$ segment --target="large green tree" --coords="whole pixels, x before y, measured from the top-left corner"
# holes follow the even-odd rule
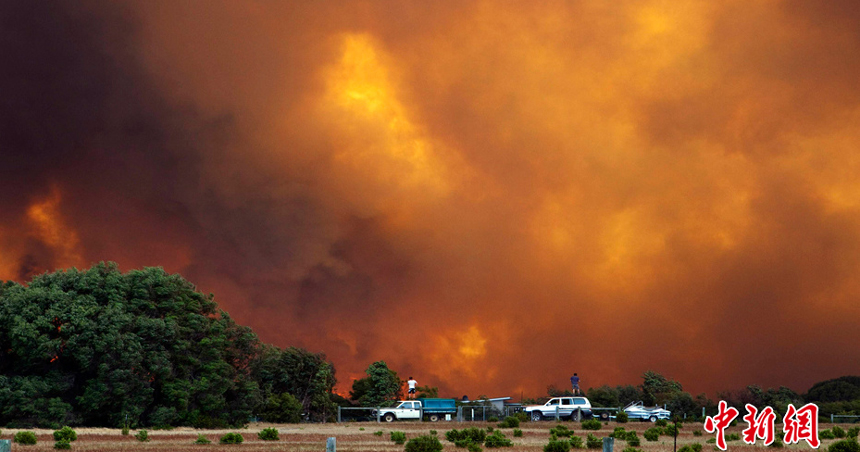
[[[331,397],[333,388],[336,383],[334,368],[323,354],[315,354],[299,348],[291,347],[283,350],[272,346],[265,346],[260,354],[260,358],[253,367],[254,379],[259,382],[263,396],[271,407],[270,400],[283,399],[283,394],[289,394],[296,400],[302,412],[308,413],[311,420],[324,421],[336,413],[337,408]],[[271,418],[273,410],[266,408],[270,418],[263,417],[272,422],[285,422]],[[292,405],[283,403],[278,405],[287,407]],[[289,417],[285,415],[279,418]]]
[[[280,350],[262,345],[251,329],[236,324],[227,313],[217,308],[212,296],[199,293],[193,284],[158,267],[121,273],[114,263],[103,263],[83,271],[74,269],[39,275],[28,284],[0,283],[0,424],[122,426],[127,417],[131,426],[188,425],[211,427],[245,424],[253,412],[280,401],[279,406],[290,406],[288,397],[270,401],[269,396],[289,394],[310,411],[330,409],[330,392],[334,382],[334,369],[321,357],[296,349]],[[255,372],[269,356],[274,356],[280,369],[265,375]]]
[[[682,386],[678,381],[671,380],[656,372],[648,370],[643,375],[643,383],[641,387],[643,404],[652,405],[664,404],[682,392]]]
[[[367,377],[354,381],[351,393],[351,398],[363,406],[388,406],[394,401],[402,397],[402,383],[396,372],[388,368],[387,364],[383,361],[378,361],[371,364],[366,371]]]

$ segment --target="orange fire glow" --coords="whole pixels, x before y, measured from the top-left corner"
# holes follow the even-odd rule
[[[843,349],[856,335],[860,286],[855,274],[860,257],[860,86],[860,8],[850,2],[549,1],[217,3],[202,14],[188,2],[129,2],[126,8],[97,4],[82,14],[44,11],[58,21],[81,20],[53,35],[25,29],[26,20],[8,33],[33,49],[0,57],[17,75],[0,79],[0,92],[15,94],[6,113],[16,133],[0,133],[7,177],[0,178],[0,277],[24,280],[45,270],[115,260],[123,269],[159,265],[192,281],[267,342],[325,353],[337,368],[341,394],[378,359],[446,395],[508,395],[515,389],[533,397],[579,373],[583,386],[638,384],[646,369],[664,373],[694,392],[786,385],[801,392],[817,381],[851,373],[860,351]],[[118,30],[117,14],[140,26]],[[820,353],[822,347],[844,350],[840,359]],[[56,61],[32,56],[75,54]],[[104,40],[95,30],[117,31]]]
[[[82,262],[79,239],[76,232],[69,226],[63,217],[61,209],[62,194],[58,188],[54,187],[48,196],[31,204],[27,210],[27,215],[33,236],[56,251],[57,257],[55,264],[59,267],[81,266]]]

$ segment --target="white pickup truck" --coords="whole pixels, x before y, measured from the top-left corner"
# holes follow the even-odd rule
[[[432,422],[435,422],[443,418],[445,414],[456,415],[457,411],[455,399],[434,399],[429,398],[413,400],[403,401],[398,402],[394,407],[386,408],[380,408],[379,411],[373,410],[372,414],[387,422],[391,422],[398,420],[420,419],[423,414],[426,419]]]
[[[580,420],[592,417],[592,407],[589,400],[584,397],[557,397],[549,400],[543,405],[533,405],[525,407],[524,410],[534,422],[546,418],[554,418],[556,414],[560,417],[568,418],[572,420]]]

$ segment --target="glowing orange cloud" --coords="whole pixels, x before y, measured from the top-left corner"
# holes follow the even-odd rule
[[[816,381],[852,372],[860,352],[843,347],[856,337],[860,237],[859,74],[860,9],[849,2],[550,1],[505,3],[479,0],[458,2],[220,2],[201,14],[193,4],[133,2],[122,8],[99,4],[80,14],[45,11],[58,21],[77,21],[56,36],[9,21],[26,50],[0,57],[18,76],[0,79],[0,92],[13,93],[5,116],[15,133],[0,133],[0,148],[11,149],[0,230],[0,270],[10,277],[102,260],[117,260],[124,269],[155,264],[180,272],[268,342],[326,353],[338,370],[341,392],[378,359],[447,395],[539,395],[578,371],[584,386],[636,384],[645,370],[663,372],[694,392],[784,384],[801,391]]]
[[[81,266],[82,260],[79,249],[80,243],[76,232],[66,224],[60,209],[62,196],[58,188],[54,187],[49,195],[44,199],[34,202],[27,210],[27,218],[32,228],[31,232],[34,236],[57,252],[57,259],[55,264],[59,267]]]

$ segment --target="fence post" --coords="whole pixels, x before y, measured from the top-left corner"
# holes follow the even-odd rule
[[[337,423],[341,423],[342,422],[341,413],[341,406],[338,406],[337,409]]]
[[[0,440],[0,452],[11,452],[11,440]]]
[[[555,420],[558,421],[559,421],[559,407],[560,406],[556,405],[555,410]]]
[[[833,413],[831,413],[830,418],[830,422],[833,423],[834,423],[834,417]]]
[[[613,452],[614,446],[614,442],[615,438],[611,437],[604,437],[603,440],[603,446],[602,448],[603,452]]]
[[[330,437],[327,439],[326,448],[326,452],[336,452],[336,437]]]
[[[420,406],[419,409],[419,421],[422,422],[423,422],[424,418],[424,411],[423,406]]]
[[[381,409],[380,407],[376,407],[376,415],[377,423],[380,423],[381,421]]]

